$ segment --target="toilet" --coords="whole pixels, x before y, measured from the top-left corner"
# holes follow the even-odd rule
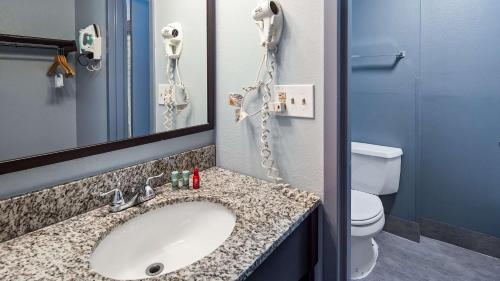
[[[385,223],[384,209],[381,201],[378,196],[396,193],[399,189],[399,185],[401,168],[401,160],[403,153],[403,149],[370,144],[352,142],[352,148],[351,171],[352,169],[351,182],[352,189],[351,198],[351,279],[356,280],[363,279],[369,275],[375,266],[378,256],[378,246],[373,237],[381,232]]]

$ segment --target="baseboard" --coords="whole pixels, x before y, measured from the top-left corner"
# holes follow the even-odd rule
[[[407,220],[401,218],[386,214],[386,221],[384,227],[384,231],[388,232],[406,239],[416,242],[420,242],[420,227],[418,223],[413,221]]]
[[[451,244],[490,256],[500,258],[500,238],[460,227],[451,225],[431,219],[425,218],[419,218],[421,236],[424,236]]]
[[[429,238],[437,240],[454,245],[496,258],[500,258],[500,238],[453,225],[448,224],[428,218],[419,218],[418,222],[407,220],[401,218],[386,214],[386,222],[384,227],[384,231],[415,242],[420,242],[420,236],[425,236]]]

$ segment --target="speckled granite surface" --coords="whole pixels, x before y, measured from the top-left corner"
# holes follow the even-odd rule
[[[174,170],[190,170],[197,166],[202,170],[215,166],[215,146],[208,146],[183,153],[117,170],[54,187],[6,200],[0,201],[0,243],[44,227],[90,211],[108,204],[109,198],[101,198],[98,194],[116,187],[116,181],[121,182],[121,188],[125,194],[129,193],[132,189],[143,185],[148,177],[166,172],[166,176],[154,181],[154,185],[161,185],[170,182],[169,173]]]
[[[320,199],[316,195],[290,188],[286,188],[247,176],[218,168],[212,168],[201,173],[202,179],[202,189],[196,191],[190,190],[172,191],[169,184],[157,189],[158,195],[155,199],[137,207],[115,214],[108,213],[107,208],[103,207],[17,238],[0,244],[0,280],[109,280],[91,271],[88,259],[92,251],[105,236],[117,226],[140,214],[169,204],[192,201],[208,201],[223,204],[236,214],[236,226],[230,237],[216,250],[196,263],[174,272],[148,280],[243,280],[250,275],[275,248],[319,205]]]

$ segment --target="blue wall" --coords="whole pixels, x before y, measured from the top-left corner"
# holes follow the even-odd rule
[[[401,188],[390,211],[395,215],[409,219],[426,217],[500,237],[500,225],[497,218],[500,213],[500,95],[500,36],[500,19],[497,15],[500,8],[500,2],[492,0],[471,1],[393,0],[372,1],[366,0],[355,0],[353,10],[353,52],[389,53],[399,49],[408,51],[408,58],[403,60],[393,68],[380,68],[384,61],[353,60],[354,69],[352,82],[351,105],[353,140],[401,147],[405,150]],[[384,204],[390,209],[392,202],[386,198]]]
[[[403,148],[404,151],[400,189],[397,195],[383,196],[385,211],[394,215],[414,221],[416,217],[415,194],[416,142],[415,134],[416,130],[416,81],[418,73],[419,56],[420,0],[401,1],[395,0],[353,0],[352,55],[368,55],[391,54],[403,50],[407,52],[407,58],[396,63],[394,57],[368,58],[352,59],[352,65],[353,69],[351,82],[350,103],[352,140],[356,141]]]
[[[133,136],[142,136],[150,134],[151,120],[151,110],[152,96],[150,68],[151,62],[150,57],[150,32],[144,32],[150,30],[150,0],[131,0],[132,28],[132,107],[132,132]]]
[[[422,216],[436,219],[500,237],[500,49],[500,1],[494,0],[469,1],[465,0],[458,1],[454,0],[440,1],[424,0],[422,4],[422,84],[420,93],[421,105],[421,121],[422,151],[420,197],[420,212]]]

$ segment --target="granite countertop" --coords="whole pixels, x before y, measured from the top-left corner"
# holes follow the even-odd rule
[[[171,186],[167,184],[156,189],[158,195],[155,199],[120,213],[112,214],[104,207],[72,218],[0,244],[0,280],[110,280],[90,270],[89,257],[99,242],[116,227],[141,214],[171,204],[193,201],[208,201],[222,204],[232,210],[236,216],[236,225],[230,237],[216,250],[202,259],[180,270],[148,280],[243,280],[255,270],[320,203],[319,197],[311,193],[303,192],[292,188],[288,188],[219,168],[212,168],[201,173],[202,188],[196,191],[192,190],[172,191]]]

